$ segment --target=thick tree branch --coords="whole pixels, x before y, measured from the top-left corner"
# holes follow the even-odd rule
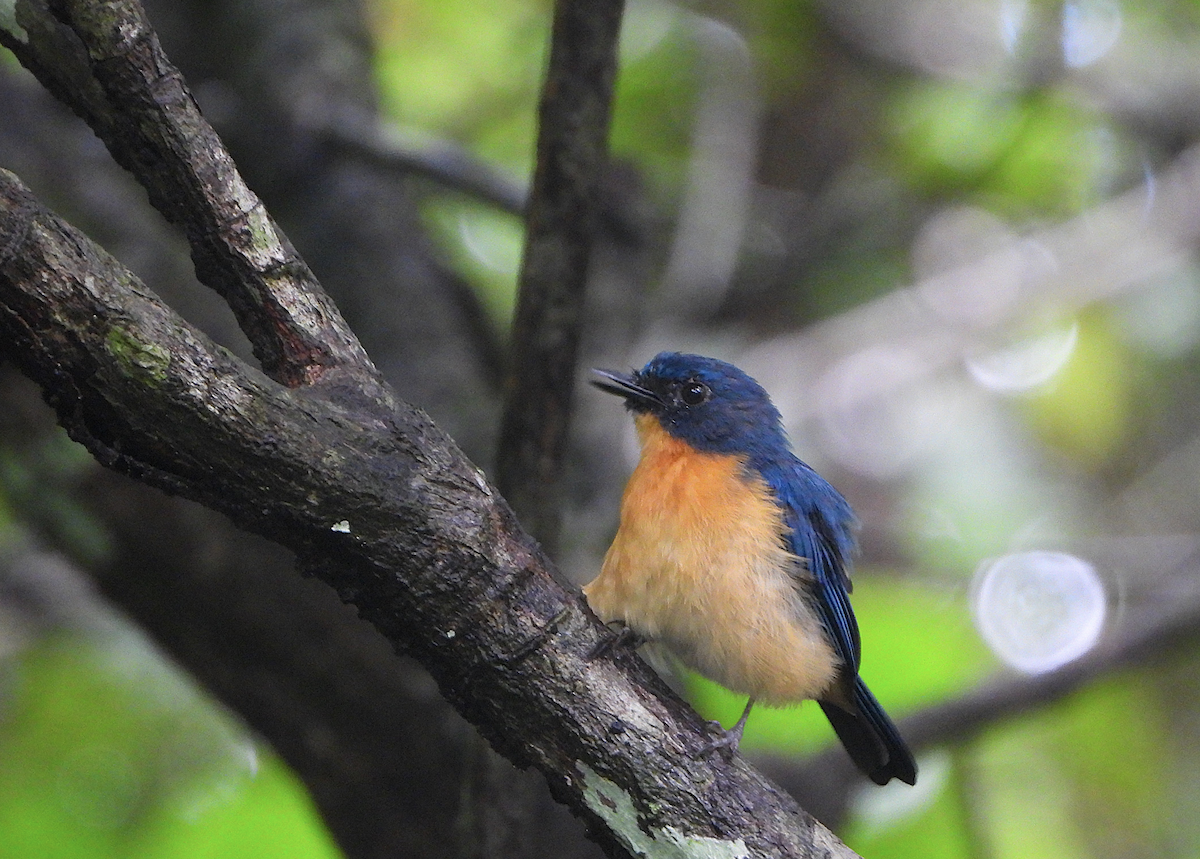
[[[104,463],[172,492],[192,497],[296,551],[300,565],[329,582],[398,648],[413,653],[431,672],[444,694],[502,753],[521,766],[534,764],[546,775],[557,798],[586,819],[601,842],[635,851],[648,844],[739,845],[761,855],[849,854],[831,835],[739,759],[695,755],[707,727],[637,659],[587,661],[586,654],[608,633],[586,610],[578,594],[561,586],[535,543],[521,533],[508,507],[442,433],[414,408],[362,402],[337,381],[291,391],[251,371],[184,323],[108,256],[40,206],[10,173],[0,175],[0,340],[8,357],[43,386],[66,428]]]
[[[512,340],[515,352],[508,380],[496,468],[497,483],[527,525],[552,554],[557,540],[561,508],[560,475],[570,413],[584,291],[594,233],[598,179],[604,166],[623,0],[558,0],[555,7],[550,58],[540,106],[537,164],[528,206],[526,240]]]
[[[240,171],[314,271],[381,372],[400,397],[422,405],[474,460],[486,462],[494,451],[500,401],[501,348],[493,326],[472,288],[450,269],[423,227],[412,179],[334,143],[327,133],[330,125],[359,127],[379,122],[371,40],[362,3],[352,0],[146,0],[146,5],[165,46],[238,163]]]

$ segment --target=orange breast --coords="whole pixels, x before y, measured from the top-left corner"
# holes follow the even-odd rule
[[[763,480],[746,475],[740,456],[701,453],[667,434],[652,415],[637,417],[643,455],[626,488],[622,502],[619,530],[606,556],[599,576],[584,589],[592,609],[605,621],[621,620],[638,633],[666,645],[686,664],[728,688],[776,705],[817,697],[831,684],[836,668],[835,657],[812,610],[798,596],[789,572],[799,561],[785,548],[783,515]]]

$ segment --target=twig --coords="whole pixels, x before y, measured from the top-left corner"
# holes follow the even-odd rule
[[[321,133],[337,146],[357,154],[379,166],[431,179],[445,187],[485,202],[504,212],[518,216],[524,216],[527,190],[522,184],[498,171],[463,147],[447,140],[439,140],[435,143],[423,143],[407,139],[399,127],[372,117],[358,121],[340,121],[320,129]]]

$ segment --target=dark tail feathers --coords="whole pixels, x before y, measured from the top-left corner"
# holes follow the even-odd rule
[[[893,777],[911,785],[915,784],[917,769],[912,755],[893,723],[860,678],[856,678],[853,693],[853,703],[857,712],[850,712],[840,705],[827,701],[819,701],[820,705],[843,745],[856,765],[877,784],[884,785]]]

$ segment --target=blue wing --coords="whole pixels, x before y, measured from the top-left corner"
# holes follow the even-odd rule
[[[837,694],[827,694],[819,702],[839,738],[858,767],[878,784],[886,784],[892,777],[915,785],[917,770],[914,758],[894,725],[858,675],[861,647],[857,622],[849,602],[850,582],[847,565],[855,546],[853,512],[841,494],[803,462],[794,459],[786,464],[761,469],[762,476],[775,492],[784,512],[788,545],[794,554],[808,563],[805,572],[797,577],[801,597],[809,600],[829,636],[842,667],[835,682]]]
[[[855,544],[854,529],[856,520],[848,503],[829,483],[803,462],[795,460],[776,469],[763,469],[763,477],[775,492],[784,512],[789,547],[794,554],[806,562],[810,580],[805,583],[813,605],[833,644],[837,655],[851,678],[858,673],[861,648],[858,626],[849,601],[851,583],[847,569]]]

